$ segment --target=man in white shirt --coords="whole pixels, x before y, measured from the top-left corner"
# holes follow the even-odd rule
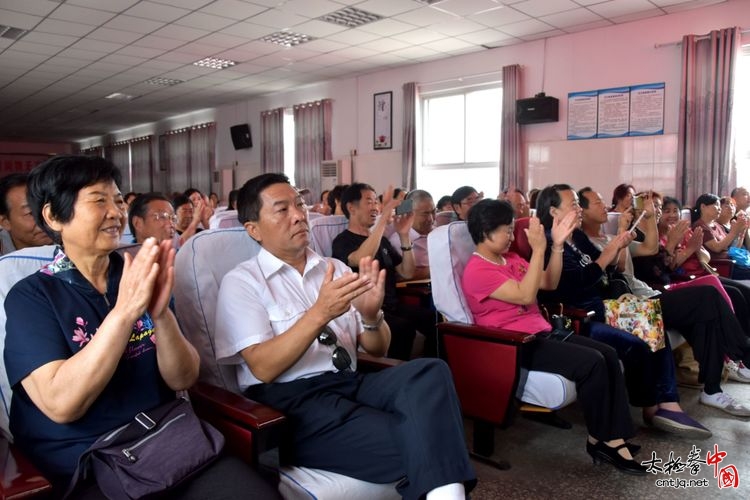
[[[406,200],[412,199],[414,217],[409,235],[410,240],[415,261],[415,269],[411,279],[417,280],[430,278],[430,274],[427,241],[427,237],[434,227],[436,212],[435,205],[432,196],[426,191],[417,189],[412,191],[407,195]],[[388,238],[391,244],[397,252],[403,255],[401,248],[401,242],[399,234],[395,232]]]
[[[263,174],[248,181],[239,192],[239,217],[248,233],[262,248],[256,257],[242,263],[224,277],[219,293],[216,317],[216,349],[218,362],[236,365],[239,385],[247,396],[286,413],[291,429],[281,451],[282,462],[319,468],[377,483],[399,482],[396,489],[406,498],[465,498],[465,488],[475,485],[475,475],[467,455],[459,406],[448,367],[440,360],[422,359],[370,374],[356,372],[357,346],[379,357],[387,351],[391,333],[381,311],[385,274],[370,256],[359,261],[359,273],[353,273],[344,263],[321,257],[309,248],[309,232],[304,202],[283,174]]]

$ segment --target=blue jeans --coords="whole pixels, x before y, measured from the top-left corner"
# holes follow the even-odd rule
[[[655,352],[651,351],[644,341],[627,332],[599,322],[594,321],[590,323],[589,336],[593,339],[609,345],[615,349],[624,366],[624,372],[630,404],[639,407],[646,407],[665,402],[679,402],[675,377],[675,366],[668,337],[665,338],[666,347]]]

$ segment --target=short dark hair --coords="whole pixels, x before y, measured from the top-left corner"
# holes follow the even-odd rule
[[[233,210],[237,210],[237,203],[239,191],[240,190],[236,189],[230,191],[228,197],[228,209]]]
[[[672,197],[668,196],[664,196],[662,200],[662,208],[664,208],[668,205],[672,204],[674,205],[679,209],[681,209],[682,205],[679,199]]]
[[[731,190],[730,196],[733,198],[735,198],[739,190],[743,190],[747,191],[747,189],[741,186],[738,186]]]
[[[344,190],[341,195],[341,204],[342,210],[346,218],[349,219],[350,215],[347,205],[349,203],[358,203],[362,198],[362,190],[369,190],[375,192],[375,190],[371,185],[363,183],[353,183]]]
[[[134,217],[145,218],[148,210],[148,206],[151,201],[159,200],[171,203],[167,197],[160,193],[154,192],[149,193],[139,194],[131,203],[128,215],[128,222],[131,233],[134,238],[136,235],[133,220]]]
[[[49,203],[52,215],[61,223],[68,223],[74,217],[74,207],[79,191],[84,188],[100,182],[113,182],[119,187],[122,181],[121,173],[117,166],[109,160],[101,157],[82,155],[60,155],[51,158],[38,165],[30,172],[28,180],[28,200],[36,223],[57,244],[62,244],[61,235],[47,224],[42,214],[42,208]]]
[[[138,196],[138,193],[132,192],[133,191],[129,192],[124,195],[123,196],[124,201],[127,203],[129,199],[129,198]]]
[[[0,215],[8,216],[10,210],[8,206],[7,199],[8,193],[13,189],[19,187],[26,186],[28,181],[28,174],[22,173],[12,173],[1,178],[0,179]]]
[[[330,208],[332,215],[335,211],[336,207],[336,200],[341,200],[341,196],[343,192],[349,185],[344,184],[334,186],[334,188],[329,191],[328,196],[326,202]]]
[[[197,193],[201,195],[202,198],[203,194],[198,189],[194,188],[189,188],[185,190],[183,194],[187,197],[189,198],[192,194]]]
[[[192,202],[189,197],[189,195],[181,194],[173,198],[172,203],[174,210],[177,211],[180,207],[184,205],[189,204],[192,206]]]
[[[577,192],[579,199],[579,203],[582,209],[588,209],[589,207],[589,201],[585,196],[585,194],[590,192],[594,192],[592,188],[588,186],[581,189]]]
[[[469,211],[467,222],[467,226],[472,239],[475,244],[478,244],[485,240],[490,233],[502,225],[512,225],[515,211],[509,202],[502,200],[485,199],[476,203]]]
[[[444,211],[447,205],[451,204],[451,196],[449,195],[443,195],[438,201],[436,205],[437,210],[440,211]]]
[[[461,203],[464,199],[474,193],[479,193],[476,189],[470,186],[462,186],[455,190],[451,197],[451,202],[453,205],[457,205]]]
[[[696,222],[701,216],[701,205],[711,205],[715,203],[721,199],[717,195],[709,193],[704,193],[698,197],[691,212],[691,222]]]
[[[239,191],[237,200],[238,218],[243,225],[250,221],[255,222],[259,220],[259,216],[262,205],[261,193],[267,188],[272,185],[281,183],[291,185],[290,181],[286,175],[278,173],[265,173],[252,178],[245,183]]]
[[[614,208],[620,200],[624,199],[630,189],[631,189],[635,192],[634,186],[630,184],[622,183],[615,187],[613,194],[612,203],[611,207]]]
[[[570,185],[566,184],[555,184],[546,187],[540,191],[537,198],[536,213],[537,216],[546,230],[552,229],[553,217],[550,213],[550,209],[554,207],[558,208],[562,200],[560,195],[560,191],[570,190],[574,189]]]

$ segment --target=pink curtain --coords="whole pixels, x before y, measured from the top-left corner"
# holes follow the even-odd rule
[[[131,153],[131,167],[132,179],[131,190],[137,193],[145,193],[153,190],[152,179],[152,142],[153,136],[147,136],[130,141]]]
[[[132,191],[132,185],[130,167],[130,143],[126,141],[111,144],[105,148],[105,157],[111,161],[120,169],[122,176],[122,184],[124,185],[119,186],[122,193]]]
[[[332,103],[329,98],[324,100],[307,103],[294,106],[295,136],[295,178],[297,186],[310,189],[316,197],[320,195],[320,168],[322,160],[332,160],[331,141]]]
[[[263,173],[284,173],[284,135],[283,130],[284,110],[282,107],[270,110],[261,112],[261,168]]]
[[[190,155],[189,159],[190,181],[190,187],[197,189],[207,195],[211,190],[212,173],[215,169],[215,141],[216,129],[214,123],[208,123],[192,127],[189,132],[189,143]]]
[[[503,96],[501,115],[500,186],[501,191],[508,189],[518,188],[524,192],[528,191],[527,167],[522,154],[522,142],[521,127],[516,121],[516,103],[521,86],[521,66],[516,64],[502,67],[502,74]]]
[[[737,181],[733,155],[732,123],[732,98],[737,61],[741,45],[741,31],[738,27],[712,31],[707,36],[685,35],[682,41],[682,66],[678,142],[677,186],[676,191],[682,198],[683,203],[692,204],[702,193],[728,194]]]
[[[402,157],[402,185],[408,192],[415,188],[416,181],[416,149],[417,123],[419,96],[417,84],[412,81],[403,85],[403,100],[404,104],[403,115],[403,134]]]

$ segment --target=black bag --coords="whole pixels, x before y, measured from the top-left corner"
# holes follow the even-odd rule
[[[632,294],[631,289],[624,275],[613,269],[608,269],[604,274],[600,282],[600,295],[602,299],[619,299],[624,294]]]
[[[79,478],[84,478],[88,472],[93,471],[94,477],[101,491],[111,500],[126,500],[139,498],[171,489],[201,470],[219,456],[224,444],[224,437],[219,431],[196,416],[189,401],[180,398],[148,411],[137,414],[131,422],[100,437],[82,454],[66,496],[72,492]]]

